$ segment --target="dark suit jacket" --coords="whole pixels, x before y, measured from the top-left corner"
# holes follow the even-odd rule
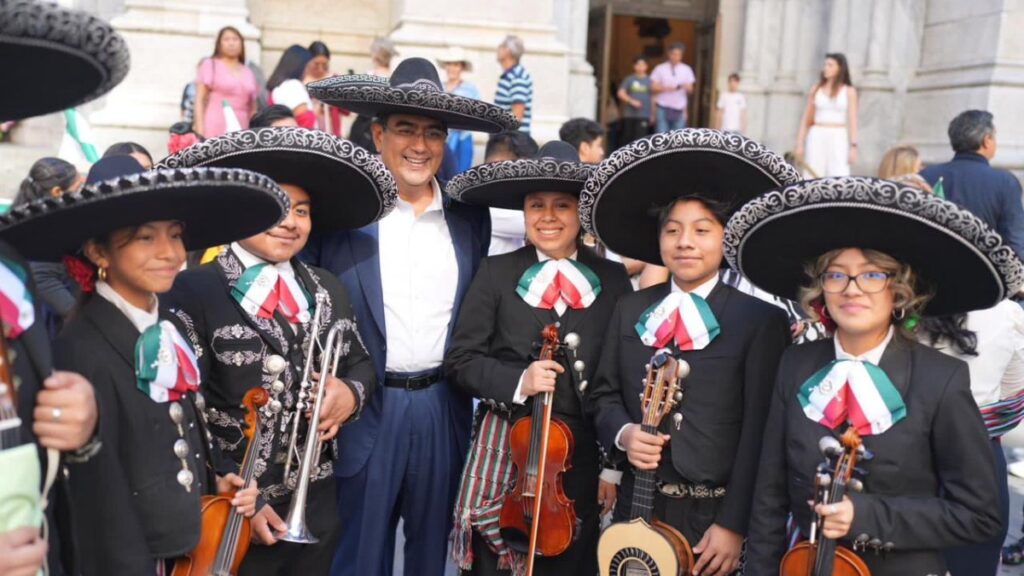
[[[585,246],[578,251],[578,261],[590,267],[601,281],[602,291],[588,308],[580,310],[567,309],[561,318],[552,310],[541,310],[527,304],[515,291],[521,275],[538,261],[536,247],[527,246],[513,252],[484,259],[465,299],[446,359],[444,369],[454,385],[481,400],[491,409],[506,415],[525,416],[531,401],[522,407],[513,403],[513,396],[522,373],[536,357],[535,343],[541,342],[541,331],[547,324],[560,323],[559,333],[562,338],[571,331],[577,333],[582,340],[577,355],[585,363],[584,378],[592,375],[599,359],[606,329],[618,298],[632,289],[623,265],[601,258]],[[586,392],[579,392],[579,380],[571,361],[563,362],[568,370],[558,380],[555,407],[560,413],[580,419],[584,416]]]
[[[274,422],[290,417],[293,412],[309,346],[309,320],[298,335],[279,314],[269,320],[248,314],[231,295],[232,288],[244,272],[244,267],[230,248],[208,264],[179,274],[171,291],[163,299],[186,326],[186,332],[197,350],[211,426],[219,448],[224,451],[230,471],[237,471],[245,453],[243,397],[254,386],[271,384],[270,375],[262,368],[266,357],[273,353],[288,360],[288,367],[281,377],[286,387],[279,398],[284,407]],[[352,389],[359,404],[353,420],[357,419],[376,386],[372,365],[358,334],[345,288],[331,273],[292,260],[297,279],[311,296],[328,295],[318,339],[323,345],[330,327],[340,320],[346,328],[343,334],[347,353],[336,374]],[[280,425],[272,424],[273,433],[261,435],[261,444],[257,454],[256,478],[262,497],[272,504],[286,503],[292,491],[283,482],[283,458],[290,436],[291,426],[282,434]],[[313,479],[332,478],[336,443],[325,443],[325,452]],[[319,366],[318,354],[313,367]]]
[[[866,472],[864,493],[850,493],[856,514],[846,544],[862,535],[894,546],[886,557],[861,553],[873,576],[912,576],[946,573],[941,549],[990,540],[1000,532],[999,495],[988,436],[970,392],[968,371],[966,363],[896,335],[886,349],[879,364],[902,395],[908,415],[883,434],[863,438],[865,446],[874,453],[874,460],[859,463]],[[812,514],[805,502],[812,500],[816,466],[824,460],[817,447],[820,437],[838,434],[804,416],[796,391],[810,376],[836,358],[832,339],[791,347],[781,360],[764,443],[747,546],[746,576],[775,575],[786,546],[786,516],[792,511],[804,536],[808,534]]]
[[[55,344],[57,367],[78,372],[90,380],[95,388],[99,411],[99,437],[103,444],[101,451],[86,463],[68,465],[71,498],[75,513],[73,526],[83,575],[131,575],[152,573],[155,558],[172,558],[191,551],[198,542],[200,530],[200,497],[214,489],[213,457],[205,434],[205,427],[190,395],[179,402],[185,413],[182,425],[190,450],[186,460],[195,480],[189,492],[176,479],[183,463],[173,451],[174,443],[182,437],[169,415],[170,402],[158,403],[137,388],[133,356],[140,333],[122,312],[101,296],[93,295],[83,308],[68,322]]]
[[[36,441],[32,429],[38,393],[42,390],[44,379],[52,372],[52,357],[45,318],[38,297],[38,290],[30,273],[26,279],[29,293],[36,297],[35,323],[31,327],[9,343],[9,348],[14,354],[13,373],[20,381],[17,391],[18,399],[18,412],[22,422],[21,431],[23,441]],[[70,507],[67,492],[67,487],[62,474],[58,474],[50,493],[46,516],[50,528],[48,558],[51,574],[57,576],[72,572],[74,548],[70,524]],[[7,242],[0,241],[0,257],[15,263],[28,273],[30,266]],[[41,478],[45,479],[47,462],[46,451],[40,447],[39,452]]]
[[[386,362],[386,333],[378,241],[379,229],[377,222],[356,230],[343,231],[320,237],[312,237],[301,257],[306,261],[326,269],[337,275],[348,291],[363,340],[371,356],[378,380],[383,381]],[[466,205],[444,196],[444,215],[454,247],[459,273],[453,316],[449,326],[449,339],[458,319],[458,311],[482,258],[486,256],[490,240],[490,217],[486,208]],[[383,392],[374,394],[359,421],[339,432],[340,460],[336,468],[337,476],[349,477],[363,469],[372,451],[381,425]],[[460,459],[467,449],[471,422],[471,401],[465,394],[451,389],[450,404],[457,441]],[[438,385],[450,388],[448,382],[442,381]]]
[[[668,445],[672,458],[664,458],[657,476],[666,481],[692,483],[727,487],[713,522],[740,534],[746,533],[762,434],[778,360],[790,340],[787,317],[784,310],[738,291],[720,281],[706,298],[721,327],[721,334],[703,350],[676,353],[677,357],[690,363],[690,375],[682,381],[684,397],[677,409],[684,418],[678,431],[667,417],[660,428],[673,437]],[[642,422],[642,413],[639,399],[646,373],[644,368],[656,350],[643,344],[634,327],[645,309],[670,294],[670,283],[664,283],[622,297],[611,320],[591,394],[600,441],[614,458],[625,460],[625,453],[615,448],[615,437],[624,425]]]
[[[920,173],[932,186],[942,177],[945,198],[965,208],[986,222],[990,227],[998,232],[1019,257],[1024,258],[1024,210],[1021,185],[1017,178],[1008,171],[992,168],[984,157],[975,153],[957,153],[951,162],[928,167]]]

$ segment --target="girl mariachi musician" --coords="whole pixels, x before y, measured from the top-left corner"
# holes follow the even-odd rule
[[[685,129],[636,141],[612,154],[587,185],[581,200],[581,216],[598,238],[617,254],[667,266],[672,275],[670,281],[621,297],[611,320],[592,389],[599,439],[617,461],[627,460],[633,468],[626,473],[613,520],[620,522],[635,519],[630,504],[635,486],[649,472],[655,472],[653,516],[680,532],[693,547],[693,574],[727,575],[737,568],[749,517],[755,470],[773,374],[782,351],[789,343],[788,320],[783,310],[725,284],[719,277],[725,219],[734,205],[782,182],[799,178],[780,156],[739,135],[704,129]],[[654,352],[664,347],[690,366],[683,397],[671,419],[654,433],[643,430],[640,396],[645,368]]]
[[[162,573],[165,561],[192,550],[199,538],[200,497],[204,494],[241,488],[237,475],[214,479],[214,463],[201,414],[200,382],[191,346],[159,307],[157,295],[168,290],[184,260],[186,235],[194,248],[234,239],[279,218],[287,202],[282,192],[267,179],[246,171],[144,171],[134,159],[122,156],[104,159],[93,166],[87,188],[14,215],[6,233],[11,238],[34,238],[33,258],[60,261],[62,254],[85,295],[84,301],[55,344],[57,366],[79,371],[94,384],[101,416],[97,438],[102,447],[88,462],[69,464],[73,524],[83,575],[128,575]],[[246,217],[223,222],[209,217],[242,201],[250,208]],[[257,491],[253,487],[239,492],[231,503],[251,514]]]
[[[450,181],[447,192],[465,203],[523,210],[529,245],[517,251],[483,260],[464,301],[444,367],[456,385],[481,399],[474,437],[456,501],[452,550],[458,565],[466,574],[526,573],[528,546],[515,551],[502,533],[499,518],[503,502],[512,482],[513,462],[509,443],[512,424],[549,394],[554,417],[570,431],[575,447],[562,478],[565,495],[575,508],[575,537],[559,555],[536,557],[533,574],[593,573],[599,513],[597,490],[601,461],[590,417],[586,375],[600,356],[600,344],[616,299],[631,288],[623,266],[601,258],[579,243],[578,195],[593,167],[580,163],[576,151],[563,141],[546,144],[536,158],[503,162],[471,169]],[[548,324],[555,324],[563,341],[574,331],[581,345],[551,359],[535,359],[537,336]],[[515,546],[528,541],[529,521]],[[534,471],[525,464],[520,467],[521,479]],[[557,502],[544,491],[547,506]],[[517,493],[528,488],[520,483]]]
[[[967,364],[916,342],[908,333],[918,313],[942,315],[990,307],[1018,290],[1024,280],[1024,267],[999,237],[969,212],[926,192],[882,180],[848,177],[807,181],[768,194],[747,204],[730,220],[726,241],[727,255],[735,267],[757,285],[778,296],[797,299],[835,327],[835,338],[790,348],[781,360],[765,437],[753,507],[745,570],[748,576],[777,574],[784,551],[786,517],[792,513],[802,535],[809,536],[816,517],[821,519],[816,539],[835,540],[854,551],[873,576],[945,574],[943,549],[991,539],[1000,529],[998,490],[987,432],[971,395]],[[822,435],[837,435],[846,428],[855,429],[875,458],[864,464],[863,492],[850,491],[840,500],[809,507],[815,487],[812,477],[820,460],[818,445]]]

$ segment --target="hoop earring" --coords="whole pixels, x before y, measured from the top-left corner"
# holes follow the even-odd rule
[[[894,310],[892,314],[894,319],[898,322],[904,319],[906,315],[906,309],[902,308]],[[897,314],[898,311],[898,316]]]
[[[105,282],[107,277],[107,273],[106,268],[100,267],[99,266],[97,274],[100,281],[104,281]]]

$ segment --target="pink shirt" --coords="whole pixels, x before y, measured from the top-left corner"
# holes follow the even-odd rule
[[[209,90],[209,96],[204,117],[204,136],[210,138],[224,134],[225,128],[223,101],[227,99],[242,129],[248,128],[252,102],[257,98],[259,90],[254,74],[247,66],[234,68],[212,57],[203,61],[198,70],[197,83],[207,86]]]
[[[683,84],[695,84],[695,76],[691,67],[683,62],[674,66],[667,61],[656,66],[651,75],[651,80],[664,88],[674,88]],[[686,109],[688,100],[686,91],[681,87],[668,91],[659,93],[654,97],[657,105],[678,110]]]

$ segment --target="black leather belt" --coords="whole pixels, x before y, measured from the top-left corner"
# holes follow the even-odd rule
[[[442,372],[440,367],[429,371],[414,373],[386,373],[384,383],[385,387],[398,388],[413,391],[428,388],[442,379]]]

